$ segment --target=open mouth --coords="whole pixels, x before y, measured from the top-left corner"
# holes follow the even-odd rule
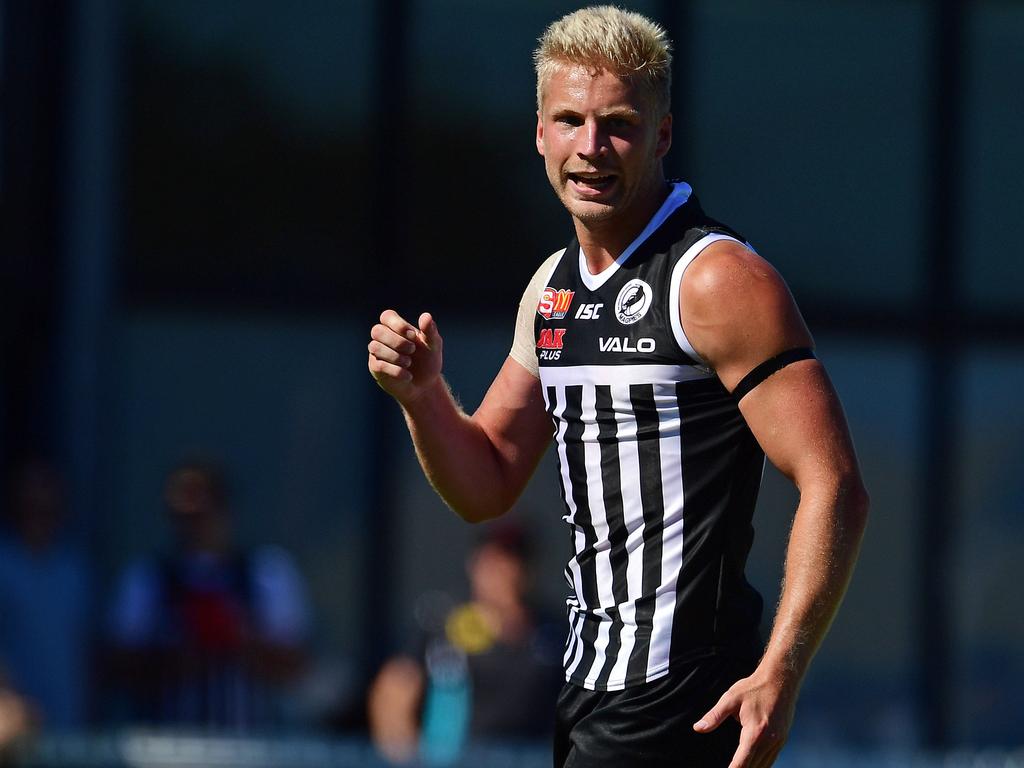
[[[615,174],[580,173],[568,173],[567,177],[576,187],[582,191],[602,192],[612,186],[617,178]]]

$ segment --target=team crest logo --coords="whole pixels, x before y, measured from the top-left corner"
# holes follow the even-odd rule
[[[569,310],[574,295],[574,291],[563,289],[556,290],[550,287],[545,287],[538,304],[537,311],[541,316],[548,320],[565,318]]]
[[[633,279],[624,285],[618,294],[615,304],[615,313],[618,320],[621,324],[628,325],[634,324],[646,315],[652,303],[653,295],[651,287],[645,282],[639,279]]]

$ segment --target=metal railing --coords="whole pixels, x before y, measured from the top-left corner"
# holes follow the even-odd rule
[[[278,737],[220,736],[161,731],[131,730],[113,733],[51,734],[23,743],[11,755],[11,764],[20,768],[390,768],[368,742],[352,739],[331,739],[319,737]],[[940,754],[811,749],[793,745],[783,752],[777,764],[778,768],[1024,768],[1024,746],[1016,750],[959,751]],[[450,768],[550,768],[551,758],[547,745],[478,746],[466,749],[456,762],[445,764]]]

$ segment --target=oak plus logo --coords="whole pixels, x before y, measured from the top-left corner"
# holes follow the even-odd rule
[[[539,360],[559,360],[564,343],[563,340],[567,329],[563,328],[557,328],[553,329],[545,328],[540,330],[540,334],[537,343],[537,347],[540,351],[538,356]]]
[[[538,303],[537,312],[546,319],[562,319],[566,317],[573,299],[574,291],[563,289],[554,289],[550,287],[546,287],[543,292]]]
[[[615,316],[622,325],[630,325],[637,322],[646,315],[652,303],[653,291],[647,283],[639,279],[633,279],[626,283],[619,292],[615,302]]]

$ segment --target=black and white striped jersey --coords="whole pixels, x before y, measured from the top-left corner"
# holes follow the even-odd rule
[[[677,183],[662,208],[614,265],[592,276],[575,239],[556,260],[538,303],[534,327],[541,385],[554,428],[566,521],[570,527],[573,553],[566,569],[570,631],[564,657],[566,680],[591,690],[617,690],[666,675],[671,664],[718,652],[758,653],[762,600],[743,575],[753,533],[751,522],[765,457],[741,416],[735,401],[688,343],[681,325],[678,306],[683,270],[709,244],[723,238],[744,240],[736,233],[704,215],[688,184]]]

